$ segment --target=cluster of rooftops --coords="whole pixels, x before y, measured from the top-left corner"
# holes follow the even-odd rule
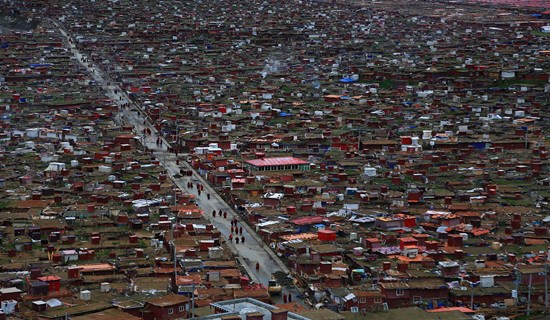
[[[544,27],[550,24],[548,10],[534,0],[528,7],[472,1],[434,3],[420,0],[405,8],[399,1],[353,3],[342,1],[229,1],[222,4],[206,0],[183,5],[176,1],[124,1],[93,2],[74,0],[45,4],[41,1],[0,4],[0,232],[3,250],[0,256],[0,319],[14,317],[50,319],[174,319],[194,316],[209,319],[354,319],[359,313],[395,320],[403,314],[417,314],[424,319],[513,315],[527,312],[545,312],[550,184],[548,152],[548,111],[550,92],[550,43]],[[265,284],[250,281],[255,277],[239,257],[239,246],[230,245],[202,206],[195,172],[216,191],[262,243],[287,265],[291,281],[299,290],[294,303],[270,296]],[[142,143],[152,134],[168,144],[171,158],[181,167],[180,175],[170,174],[161,155]],[[108,96],[89,68],[100,70],[106,79],[129,97],[129,104]],[[128,113],[143,115],[152,126],[140,132]],[[188,179],[194,188],[178,189],[177,179]],[[72,45],[87,58],[78,60],[70,49]]]

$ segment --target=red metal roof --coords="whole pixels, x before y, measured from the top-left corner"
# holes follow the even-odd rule
[[[38,277],[37,280],[47,282],[53,281],[57,281],[61,280],[61,278],[57,276],[44,276],[42,277]]]
[[[288,165],[301,165],[308,164],[308,162],[301,159],[296,158],[292,157],[281,157],[277,158],[269,158],[255,159],[246,161],[246,163],[259,167],[267,166]]]
[[[323,222],[326,218],[319,216],[307,216],[309,217],[304,217],[292,220],[290,222],[296,225],[306,225],[317,224]]]

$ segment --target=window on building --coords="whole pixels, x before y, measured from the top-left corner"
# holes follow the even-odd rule
[[[359,303],[366,303],[366,300],[368,300],[364,297],[363,297],[359,299]]]
[[[185,306],[184,305],[180,305],[179,308],[179,312],[183,312],[185,310]]]
[[[422,297],[420,296],[413,296],[413,303],[421,303],[422,301]]]
[[[404,295],[404,289],[396,289],[396,294],[397,296],[401,296]]]
[[[169,308],[168,310],[168,314],[173,314],[174,311],[173,308]]]
[[[374,303],[380,304],[381,302],[382,304],[383,299],[382,301],[382,297],[375,297],[374,299]]]

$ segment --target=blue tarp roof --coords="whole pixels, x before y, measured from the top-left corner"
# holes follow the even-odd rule
[[[486,147],[486,143],[484,142],[475,142],[471,144],[476,150],[484,150]]]
[[[293,116],[293,114],[285,112],[280,112],[278,115],[281,117],[288,117]]]
[[[44,67],[50,67],[54,65],[50,63],[46,63],[40,64],[41,63],[37,63],[33,64],[29,64],[29,67],[33,68]]]
[[[347,78],[343,78],[339,80],[340,82],[345,83],[350,83],[358,81],[354,79],[349,77],[345,77]]]

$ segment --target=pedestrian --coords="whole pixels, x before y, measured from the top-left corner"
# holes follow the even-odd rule
[[[239,233],[241,236],[243,231],[242,227],[243,226],[239,227]]]
[[[229,241],[232,242],[233,236],[231,233],[229,236]]]
[[[198,191],[198,196],[202,195],[201,194],[201,191],[199,189]]]
[[[285,294],[283,294],[283,303],[285,303],[286,305],[287,301],[287,295]]]
[[[210,200],[210,193],[207,194],[207,199]]]
[[[223,214],[223,218],[226,219],[227,217],[227,212],[224,211]]]
[[[216,210],[213,210],[212,215],[214,218],[216,215]]]
[[[236,244],[239,244],[239,237],[237,237],[235,238]]]
[[[245,238],[243,235],[241,238],[241,241],[244,245],[245,239]]]
[[[221,208],[218,212],[221,218],[222,214]]]
[[[235,227],[231,226],[231,235],[234,231],[234,228]]]
[[[292,296],[290,292],[288,295],[288,302],[291,303],[292,301]]]
[[[256,262],[256,266],[255,267],[257,271],[259,270],[260,266],[259,262]]]

